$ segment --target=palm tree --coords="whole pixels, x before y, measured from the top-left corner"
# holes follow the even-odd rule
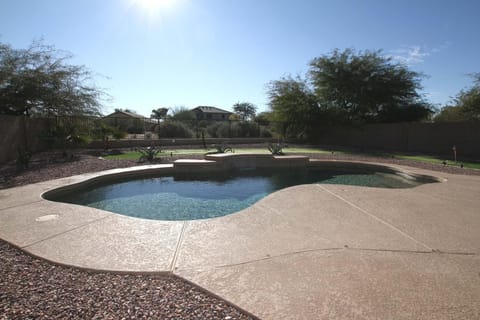
[[[168,111],[170,109],[166,108],[159,108],[152,110],[152,112],[150,118],[155,119],[157,119],[157,123],[161,123],[160,122],[161,119],[165,119]]]

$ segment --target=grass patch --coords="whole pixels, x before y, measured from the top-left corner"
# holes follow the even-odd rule
[[[120,154],[114,155],[108,155],[103,157],[103,158],[111,160],[137,160],[139,159],[141,155],[140,152],[136,152],[136,151],[134,152],[128,152]]]
[[[412,155],[383,153],[371,153],[347,151],[329,150],[319,148],[297,147],[288,147],[283,149],[285,154],[330,154],[333,152],[338,155],[342,154],[345,155],[369,155],[373,156],[391,158],[411,160],[437,164],[442,164],[446,159],[433,156],[421,155]],[[206,150],[202,148],[197,148],[193,149],[165,149],[157,155],[160,157],[198,155],[202,155],[210,151],[214,151],[214,149],[210,149]],[[112,155],[106,156],[103,158],[114,160],[138,160],[141,155],[139,152],[133,151],[117,155]],[[234,148],[235,153],[253,153],[268,154],[270,153],[265,146],[265,148]],[[480,170],[480,163],[476,162],[467,162],[459,161],[455,163],[449,160],[446,162],[450,166],[460,167],[461,163],[466,168],[475,169]]]
[[[467,168],[480,170],[480,163],[474,162],[469,162],[457,161],[457,164],[453,161],[440,158],[432,156],[420,155],[412,155],[394,154],[393,156],[398,159],[402,159],[413,160],[423,162],[438,164],[443,164],[445,160],[448,166],[453,166],[460,167],[463,163],[463,167]]]
[[[294,147],[287,147],[283,149],[285,153],[299,153],[318,154],[332,154],[330,153],[334,152],[337,154],[341,154],[345,153],[337,150],[329,150],[318,148],[312,148]]]
[[[179,156],[198,155],[202,155],[210,151],[214,151],[214,149],[210,149],[206,150],[202,148],[197,148],[193,149],[163,149],[161,153],[158,154],[158,157]],[[317,154],[329,154],[333,151],[316,148],[306,148],[296,147],[288,148],[288,147],[283,149],[286,154],[304,153]],[[105,159],[116,160],[138,160],[141,155],[140,152],[135,151],[131,151],[116,155],[108,155],[104,157]],[[270,152],[265,148],[234,148],[235,153],[252,153],[269,154]],[[335,151],[335,153],[343,153],[341,152]]]

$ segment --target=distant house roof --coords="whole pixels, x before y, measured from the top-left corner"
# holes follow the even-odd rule
[[[145,116],[131,112],[121,111],[116,111],[104,117],[114,117],[119,115],[123,115],[128,116],[134,118],[144,119],[145,117]]]
[[[216,107],[208,106],[199,106],[195,108],[190,111],[199,111],[203,113],[207,113],[226,114],[232,114],[232,112],[221,109]]]

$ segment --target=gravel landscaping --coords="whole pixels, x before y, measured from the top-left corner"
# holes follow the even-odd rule
[[[2,274],[0,278],[0,319],[167,319],[254,319],[225,302],[174,276],[166,275],[145,275],[100,273],[90,272],[73,268],[55,265],[30,256],[0,240],[0,269]]]
[[[226,302],[175,276],[166,274],[144,275],[91,272],[75,268],[60,266],[35,258],[0,240],[0,319],[181,319],[254,319]],[[0,166],[0,189],[2,189],[84,173],[138,165],[138,162],[129,160],[106,160],[85,152],[65,160],[58,154],[49,152],[35,155],[28,170],[16,172],[14,163]],[[480,174],[480,170],[475,170],[408,160],[346,155],[308,154],[313,158],[323,158],[343,160],[359,160],[398,164],[456,174]],[[162,158],[158,163],[168,163],[177,158]],[[200,155],[183,158],[204,158]]]

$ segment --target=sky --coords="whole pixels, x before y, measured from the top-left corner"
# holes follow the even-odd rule
[[[0,42],[8,44],[15,48],[26,48],[35,40],[43,39],[44,43],[73,54],[70,64],[83,65],[95,74],[95,83],[112,97],[104,103],[103,113],[107,114],[115,108],[130,108],[147,117],[155,108],[193,108],[200,105],[215,106],[229,111],[236,102],[252,102],[261,111],[268,110],[267,84],[284,76],[305,76],[312,58],[330,54],[334,49],[381,50],[383,54],[407,65],[410,69],[424,74],[422,94],[438,107],[445,105],[462,89],[473,84],[468,74],[480,71],[480,0],[207,0],[0,0]]]

